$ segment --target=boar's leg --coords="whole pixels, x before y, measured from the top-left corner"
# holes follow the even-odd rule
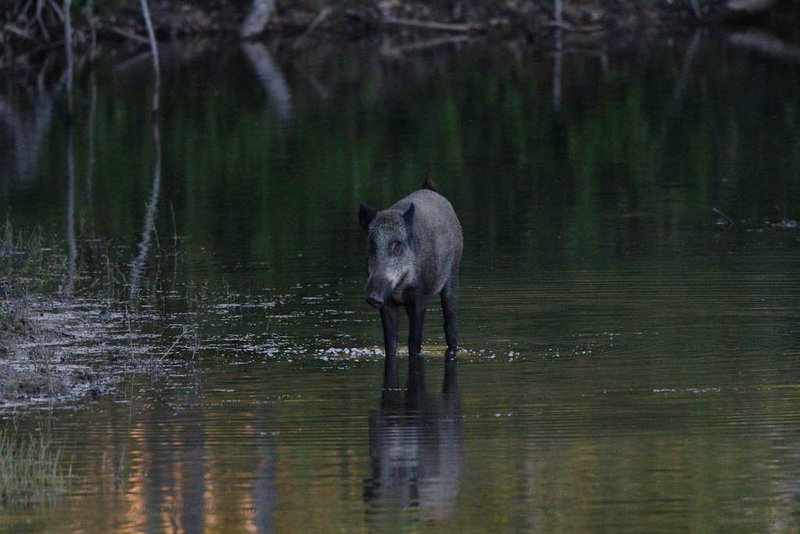
[[[420,298],[405,305],[409,320],[409,334],[408,343],[409,357],[414,357],[420,355],[425,311],[425,300]]]
[[[457,360],[453,358],[445,360],[445,371],[442,388],[442,395],[449,412],[454,403],[457,405],[458,397]]]
[[[385,357],[394,357],[396,354],[398,322],[398,307],[386,303],[380,310],[381,317],[384,335]]]
[[[449,355],[455,355],[453,354],[457,349],[457,337],[456,312],[458,296],[458,275],[455,273],[445,285],[440,294],[443,313],[445,334]]]
[[[424,371],[425,363],[424,358],[410,358],[409,363],[406,392],[406,406],[417,408],[421,406],[424,401],[425,395],[425,380]]]
[[[383,384],[384,396],[383,401],[388,401],[389,399],[385,397],[386,392],[399,389],[398,369],[396,356],[392,355],[393,356],[387,356],[384,361],[384,377]]]

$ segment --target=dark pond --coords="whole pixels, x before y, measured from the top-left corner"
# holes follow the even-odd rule
[[[293,48],[292,43],[185,47],[164,50],[158,130],[149,119],[153,84],[148,58],[103,58],[94,71],[76,69],[73,120],[68,127],[59,60],[49,65],[39,89],[32,74],[3,81],[0,206],[18,230],[38,228],[68,256],[76,275],[61,288],[89,310],[114,313],[133,316],[126,342],[167,357],[158,372],[131,374],[113,394],[32,413],[6,413],[1,426],[18,432],[45,428],[72,467],[69,493],[42,507],[0,509],[0,530],[23,532],[607,531],[797,531],[800,525],[800,65],[790,53],[774,59],[748,47],[739,35],[701,35],[566,47],[558,54],[504,45],[466,44],[400,52],[386,41]],[[363,303],[364,245],[356,214],[359,200],[385,206],[418,187],[427,172],[434,177],[461,217],[465,235],[460,326],[463,349],[456,365],[445,366],[439,308],[428,314],[425,369],[413,369],[406,389],[382,392],[383,364],[378,315]],[[101,339],[73,347],[76,354],[94,354]],[[400,358],[401,383],[406,384],[407,359]]]

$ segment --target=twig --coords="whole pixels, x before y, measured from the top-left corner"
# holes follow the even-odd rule
[[[27,32],[11,24],[6,24],[3,28],[7,31],[28,40],[35,41]]]
[[[297,72],[307,79],[311,85],[312,89],[318,94],[318,96],[324,100],[328,100],[330,98],[330,94],[327,88],[322,84],[312,75],[299,66],[296,66]]]
[[[800,62],[800,47],[795,47],[790,45],[771,35],[758,31],[743,32],[734,33],[728,37],[728,42],[735,46],[741,47],[757,51],[769,57],[778,58],[790,61],[796,64]]]
[[[28,14],[27,13],[30,7],[30,5],[33,0],[26,0],[28,1],[23,4],[17,4],[18,8],[14,14],[15,15],[11,18],[14,19],[18,19],[20,15],[24,14]]]
[[[140,0],[141,7],[147,30],[153,59],[153,64],[155,75],[155,86],[153,100],[153,112],[154,116],[158,112],[159,106],[160,67],[159,66],[159,55],[157,43],[147,2],[147,0]]]
[[[561,0],[554,0],[554,20],[548,25],[557,29],[554,33],[555,43],[555,47],[552,82],[552,92],[553,108],[556,112],[560,112],[561,106],[562,76],[563,62],[563,30],[573,31],[573,27],[563,21],[563,8]]]
[[[88,0],[85,7],[85,13],[89,24],[90,38],[90,61],[94,61],[96,57],[96,32],[97,26],[94,14],[93,0]]]
[[[549,21],[545,26],[559,30],[577,33],[596,33],[605,30],[604,26],[597,24],[575,26],[566,22],[561,22]]]
[[[726,227],[731,227],[735,225],[734,221],[720,210],[714,207],[712,207],[712,211],[722,218],[725,222]]]
[[[293,47],[296,48],[324,21],[333,10],[333,9],[329,7],[325,7],[318,15],[309,25],[305,31],[294,41]]]
[[[140,0],[142,12],[145,22],[152,53],[154,58],[154,68],[156,75],[160,75],[159,66],[158,58],[159,60],[158,48],[147,1],[148,0]]]
[[[725,7],[730,14],[742,16],[751,16],[768,11],[770,9],[776,4],[776,0],[730,0]]]
[[[71,121],[73,110],[73,97],[72,93],[73,71],[72,29],[70,12],[71,8],[71,0],[64,0],[65,14],[62,20],[64,25],[64,41],[67,66],[67,93],[69,118]]]
[[[173,342],[169,348],[163,353],[159,360],[162,361],[171,353],[174,348],[188,332],[190,328],[184,325],[181,332],[177,338]]]
[[[45,0],[37,0],[36,13],[35,17],[39,25],[41,31],[46,41],[50,40],[49,32],[47,31],[46,26],[42,18],[42,12],[45,4]]]
[[[177,230],[176,223],[174,208],[172,201],[170,201],[170,210],[173,229],[173,245],[174,247],[177,243],[179,238],[177,234]]]
[[[470,33],[475,32],[480,33],[488,31],[484,25],[469,24],[456,24],[433,21],[425,21],[413,19],[400,19],[391,17],[382,19],[381,22],[385,25],[439,31],[443,31],[461,33]]]
[[[575,27],[571,24],[566,22],[560,21],[551,21],[546,24],[546,26],[557,29],[561,30],[570,31],[574,31]]]
[[[65,294],[71,298],[76,275],[77,249],[75,230],[75,174],[74,151],[74,128],[73,115],[74,111],[73,84],[74,63],[72,45],[71,4],[71,0],[64,0],[64,31],[67,78],[66,84],[67,100],[67,142],[66,151],[67,185],[66,232],[66,236],[68,255],[67,274],[65,284]]]
[[[110,27],[109,30],[113,33],[134,41],[144,44],[149,44],[148,39],[139,35],[122,29],[118,27]]]
[[[701,19],[702,17],[702,12],[698,2],[698,0],[690,0],[691,6],[694,14],[697,19]]]
[[[54,0],[48,0],[48,3],[59,19],[61,23],[64,23],[64,14],[60,7],[56,4]]]
[[[95,119],[97,104],[97,85],[94,70],[90,74],[90,103],[87,121],[87,143],[88,155],[86,165],[86,188],[87,204],[92,205],[95,158]]]
[[[463,35],[457,36],[443,37],[422,41],[418,41],[410,44],[386,49],[382,51],[382,55],[386,57],[398,57],[406,53],[412,53],[450,44],[457,44],[470,41],[470,37]]]

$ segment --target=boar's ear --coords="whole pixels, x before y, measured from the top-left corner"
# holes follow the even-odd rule
[[[364,231],[368,231],[369,225],[376,216],[378,211],[378,210],[372,207],[366,205],[362,203],[359,210],[359,222]]]
[[[411,203],[403,215],[403,218],[407,227],[410,228],[412,227],[414,219],[415,207],[414,203]]]

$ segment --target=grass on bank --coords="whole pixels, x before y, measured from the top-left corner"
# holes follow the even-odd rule
[[[3,507],[24,506],[51,502],[68,489],[71,476],[71,467],[64,467],[62,460],[61,449],[56,447],[43,435],[26,434],[19,436],[11,435],[7,432],[0,432],[0,503]]]

